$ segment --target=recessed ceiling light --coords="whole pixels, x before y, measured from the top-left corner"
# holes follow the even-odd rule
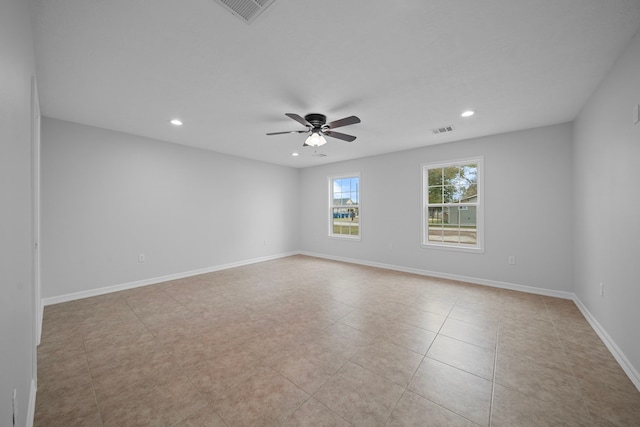
[[[183,125],[183,122],[181,120],[177,119],[173,119],[171,120],[170,121],[170,122],[172,125],[179,126]]]
[[[299,156],[299,153],[298,152],[294,152],[290,154],[292,155],[291,156],[295,157]]]
[[[461,117],[470,117],[474,115],[475,113],[476,112],[472,110],[468,110],[461,113]]]

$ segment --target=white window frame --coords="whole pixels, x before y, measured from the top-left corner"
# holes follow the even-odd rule
[[[361,240],[362,232],[362,199],[361,195],[362,181],[361,176],[359,172],[350,173],[330,176],[328,178],[328,208],[327,212],[328,224],[328,235],[330,238],[343,239],[357,241]],[[333,181],[338,179],[353,178],[358,177],[358,202],[356,206],[358,209],[358,234],[357,236],[342,234],[337,234],[333,232],[333,208],[341,208],[345,206],[334,205]]]
[[[421,211],[422,209],[421,218],[422,223],[421,230],[421,247],[430,249],[447,250],[462,252],[479,253],[484,253],[484,156],[479,156],[446,161],[442,161],[430,163],[423,163],[421,166],[421,176],[422,183],[421,188],[422,196]],[[477,202],[475,203],[476,209],[476,245],[458,243],[438,242],[432,242],[428,240],[428,217],[429,213],[428,184],[428,169],[459,166],[466,164],[477,164]],[[459,204],[452,203],[448,204],[438,204],[443,206],[446,205],[462,207]]]

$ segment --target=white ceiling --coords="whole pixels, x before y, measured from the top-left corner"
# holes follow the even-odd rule
[[[212,0],[31,0],[42,114],[51,117],[294,167],[304,167],[491,134],[572,121],[640,26],[640,0],[322,0],[277,0],[249,26]],[[265,136],[269,132],[304,129],[283,113],[306,114],[312,112],[325,113],[330,121],[356,114],[363,122],[338,130],[358,137],[354,144],[327,137],[329,143],[318,150],[328,157],[312,157],[313,149],[301,147],[306,135]],[[433,135],[430,129],[453,124],[455,132]],[[475,117],[462,120],[460,113],[467,108],[478,111]],[[176,116],[186,123],[178,129],[167,122]],[[289,155],[296,150],[302,154],[296,158]]]

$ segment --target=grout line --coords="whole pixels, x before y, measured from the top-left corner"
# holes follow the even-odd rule
[[[494,357],[494,365],[492,382],[491,393],[490,405],[489,412],[489,426],[491,426],[493,421],[493,414],[495,394],[496,377],[497,371],[498,352],[500,343],[499,340],[499,334],[501,326],[500,324],[501,320],[498,320],[498,326],[496,330],[496,343]]]
[[[383,424],[385,426],[387,425],[396,408],[398,404],[402,399],[404,397],[408,390],[409,389],[407,388],[409,383],[410,384],[410,380],[409,382],[403,391],[399,398],[395,403],[393,407],[386,418]]]
[[[80,334],[82,340],[85,358],[89,375],[91,382],[93,397],[102,425],[104,426],[104,421],[102,411],[98,402],[94,380],[92,371],[90,363],[89,364],[88,354],[85,341],[84,335],[81,331]],[[76,316],[80,324],[80,318],[76,315]],[[81,325],[79,329],[82,329]]]

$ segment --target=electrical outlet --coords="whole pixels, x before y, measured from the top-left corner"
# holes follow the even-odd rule
[[[516,257],[514,256],[509,256],[508,259],[508,264],[513,265],[517,264],[516,263]]]
[[[141,263],[145,262],[145,254],[139,254],[138,257],[138,262]]]

